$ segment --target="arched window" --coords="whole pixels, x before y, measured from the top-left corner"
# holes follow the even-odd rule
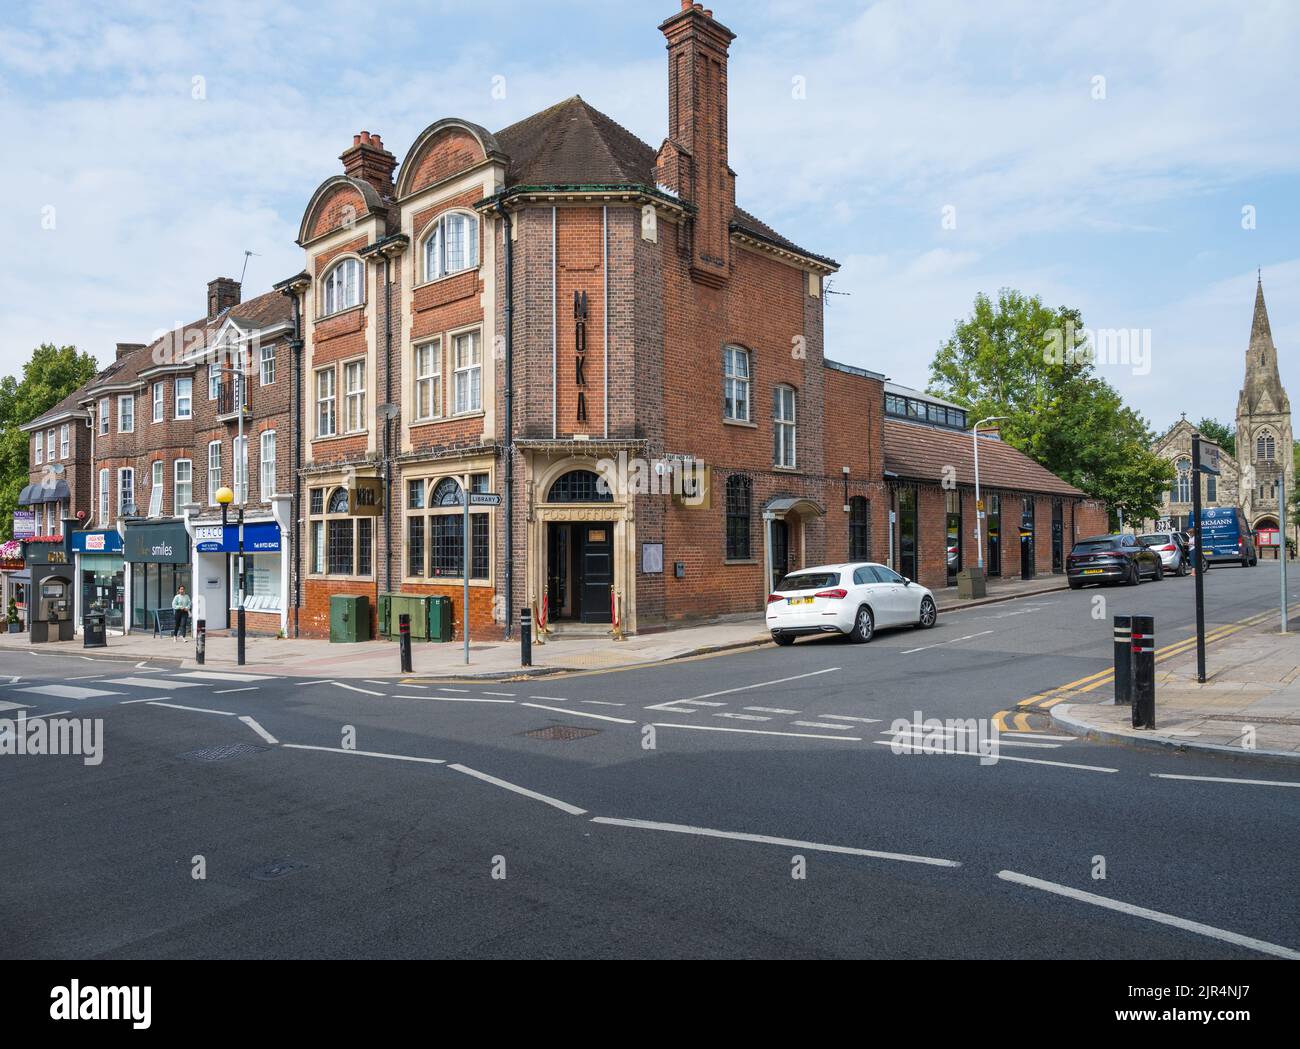
[[[1191,481],[1191,462],[1187,459],[1181,459],[1176,464],[1177,473],[1173,495],[1173,501],[1179,503],[1188,503],[1192,502]]]
[[[478,266],[479,234],[477,217],[469,213],[456,211],[448,213],[435,220],[426,236],[424,244],[424,280],[431,281]]]
[[[548,494],[547,501],[554,503],[600,503],[613,501],[613,492],[596,473],[588,470],[573,470],[559,477],[553,484]]]
[[[1266,431],[1258,436],[1256,442],[1256,462],[1272,462],[1275,457],[1276,448],[1274,436]]]
[[[330,495],[327,505],[326,513],[331,515],[338,514],[346,515],[349,510],[349,500],[347,491],[343,488],[336,488]]]
[[[871,536],[870,519],[870,502],[863,496],[853,496],[849,503],[849,552],[848,556],[850,561],[864,561],[870,559],[870,540]]]
[[[724,351],[724,418],[733,421],[750,422],[750,387],[751,373],[749,352],[742,347],[734,346],[725,346]]]
[[[362,300],[362,269],[360,261],[354,258],[345,258],[328,271],[323,281],[323,305],[322,316],[328,316],[358,305]]]
[[[373,573],[374,520],[368,516],[351,517],[349,492],[344,486],[331,489],[315,488],[309,490],[309,527],[308,536],[310,573],[316,575],[335,575],[371,578]]]
[[[463,506],[463,501],[461,485],[454,478],[445,478],[436,485],[429,505],[436,507]]]
[[[726,544],[725,555],[727,560],[736,561],[750,560],[751,554],[752,482],[746,475],[733,474],[726,481]]]

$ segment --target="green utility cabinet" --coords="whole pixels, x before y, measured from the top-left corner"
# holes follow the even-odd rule
[[[411,637],[413,641],[432,641],[445,642],[451,640],[451,604],[448,598],[441,596],[390,593],[381,595],[379,599],[379,631],[382,636],[391,640],[397,639],[400,632],[400,616],[404,614],[410,617]]]
[[[356,643],[371,640],[369,602],[368,597],[364,595],[332,595],[330,599],[330,643]]]

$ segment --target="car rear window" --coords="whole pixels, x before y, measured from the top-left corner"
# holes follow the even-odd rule
[[[1172,539],[1168,533],[1162,533],[1158,534],[1152,534],[1142,535],[1138,537],[1140,542],[1149,545],[1166,545],[1172,543]]]
[[[1110,551],[1115,549],[1116,545],[1112,540],[1104,540],[1102,541],[1079,543],[1074,546],[1072,550],[1072,554],[1083,554],[1105,552]]]
[[[783,579],[777,589],[783,591],[814,589],[834,586],[839,583],[839,574],[834,572],[808,572],[789,575]]]

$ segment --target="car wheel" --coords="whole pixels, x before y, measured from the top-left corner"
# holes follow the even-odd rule
[[[1130,563],[1130,571],[1128,581],[1128,585],[1133,586],[1138,586],[1142,582],[1140,569],[1136,563]]]
[[[858,609],[855,619],[854,625],[849,634],[850,639],[855,643],[865,643],[870,641],[874,634],[874,617],[869,607],[863,605]]]
[[[1161,581],[1164,576],[1163,564],[1161,561],[1157,560],[1155,564],[1155,573],[1153,577],[1153,581]]]
[[[1200,562],[1199,571],[1203,574],[1208,572],[1209,568],[1209,564],[1208,560],[1203,558]]]
[[[918,623],[918,627],[924,629],[932,628],[935,624],[937,620],[937,610],[934,602],[931,597],[927,596],[922,599],[920,607],[920,613]]]
[[[771,635],[774,642],[780,646],[788,646],[793,644],[795,639],[794,636],[781,631],[772,631]]]
[[[1076,580],[1068,580],[1068,585],[1071,590],[1077,590],[1081,589],[1083,585],[1082,581]]]
[[[1185,577],[1188,573],[1188,567],[1186,559],[1184,558],[1179,561],[1178,567],[1175,574],[1180,577]]]

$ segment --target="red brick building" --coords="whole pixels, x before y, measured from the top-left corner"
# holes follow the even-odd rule
[[[502,637],[525,605],[556,629],[650,630],[688,619],[755,614],[786,571],[826,561],[879,560],[936,587],[975,560],[973,475],[967,419],[960,409],[825,357],[822,282],[838,265],[786,238],[737,204],[728,153],[727,66],[733,34],[699,5],[686,4],[658,27],[668,43],[667,135],[656,149],[575,96],[495,133],[455,116],[430,123],[399,160],[374,133],[360,132],[305,206],[298,237],[305,268],[267,294],[241,303],[239,284],[221,277],[209,284],[206,316],[145,346],[120,346],[117,360],[65,406],[81,420],[94,469],[76,473],[91,524],[123,530],[130,617],[140,627],[182,581],[197,595],[213,629],[226,622],[230,534],[219,529],[216,489],[232,485],[259,542],[244,581],[251,630],[327,637],[332,596],[400,592],[448,596],[457,636]],[[1070,537],[1106,527],[1100,507],[1001,442],[982,438],[981,475],[996,543],[985,551],[993,574],[1016,571],[1053,572]]]

